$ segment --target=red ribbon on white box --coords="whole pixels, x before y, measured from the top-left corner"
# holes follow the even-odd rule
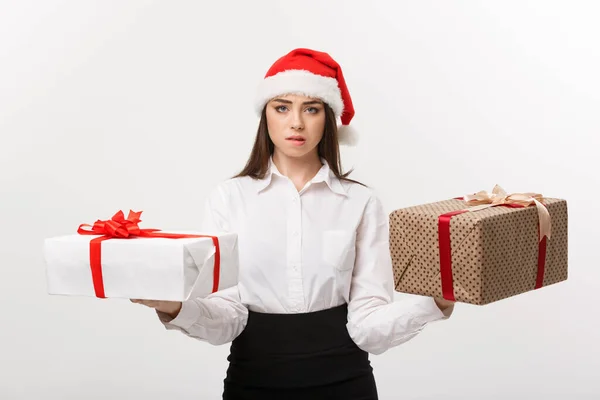
[[[220,275],[220,246],[218,237],[209,235],[185,234],[164,233],[157,229],[146,228],[142,229],[138,225],[141,221],[140,217],[143,211],[135,212],[130,210],[128,217],[125,219],[123,211],[119,211],[109,220],[97,220],[93,226],[86,224],[81,224],[78,229],[78,233],[84,235],[103,235],[90,241],[90,264],[95,294],[97,298],[106,298],[105,295],[102,273],[101,254],[101,243],[106,240],[115,239],[126,239],[135,237],[154,238],[169,238],[173,239],[192,238],[211,238],[216,249],[213,273],[213,293],[217,291],[219,287]],[[83,229],[83,227],[91,227],[90,230]]]

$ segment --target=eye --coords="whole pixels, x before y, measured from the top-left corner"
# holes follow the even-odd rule
[[[309,113],[315,114],[319,112],[320,111],[319,108],[314,107],[310,107],[306,110],[310,112]]]
[[[286,106],[280,105],[281,106],[277,106],[276,105],[275,110],[279,112],[282,112],[288,109],[287,108]]]

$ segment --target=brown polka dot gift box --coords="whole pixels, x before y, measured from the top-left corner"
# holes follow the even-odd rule
[[[439,297],[464,303],[484,305],[567,280],[568,260],[568,216],[566,200],[545,197],[535,193],[518,193],[508,194],[497,185],[491,193],[484,191],[463,197],[399,209],[390,213],[390,246],[395,282],[395,288],[398,292]]]

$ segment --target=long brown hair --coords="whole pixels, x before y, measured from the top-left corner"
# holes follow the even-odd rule
[[[266,105],[262,111],[253,147],[250,155],[244,168],[235,177],[249,176],[256,179],[263,179],[268,171],[269,160],[274,151],[274,144],[270,138],[267,126]],[[334,112],[328,104],[324,103],[325,115],[325,124],[323,136],[317,148],[319,156],[326,160],[331,170],[338,179],[356,183],[366,187],[363,183],[347,178],[354,170],[343,173],[341,163],[337,130],[337,124]]]

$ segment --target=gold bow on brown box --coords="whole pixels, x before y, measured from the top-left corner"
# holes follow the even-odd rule
[[[567,228],[568,224],[567,203],[562,199],[547,198],[537,193],[508,193],[496,184],[491,193],[483,191],[457,198],[395,210],[390,215],[390,248],[397,291],[408,293],[440,297],[460,302],[483,305],[553,284],[567,279],[568,247]]]
[[[468,206],[473,206],[467,208],[466,211],[471,212],[482,210],[489,207],[504,205],[513,205],[525,207],[535,205],[538,212],[540,231],[540,241],[545,236],[550,237],[551,231],[551,218],[549,213],[543,203],[544,198],[541,194],[535,193],[516,193],[508,194],[500,186],[496,185],[491,193],[485,191],[481,191],[471,195],[464,196],[464,200]]]

